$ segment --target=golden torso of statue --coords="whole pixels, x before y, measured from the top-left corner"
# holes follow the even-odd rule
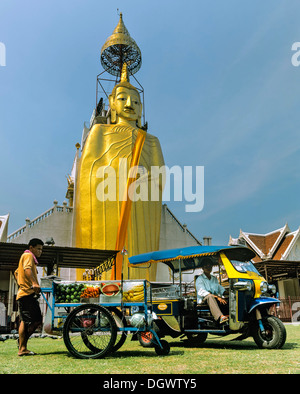
[[[108,249],[115,250],[121,209],[126,189],[126,182],[131,165],[133,152],[138,135],[140,131],[136,125],[140,119],[141,113],[141,105],[136,91],[126,86],[116,87],[115,95],[111,100],[112,117],[116,124],[97,124],[92,127],[85,144],[80,161],[75,188],[75,220],[76,246],[87,248]],[[151,170],[153,166],[162,167],[164,162],[159,140],[151,134],[146,133],[138,164],[138,174],[135,186],[137,198],[131,202],[130,219],[128,223],[125,246],[128,251],[128,256],[141,253],[157,250],[159,246],[160,226],[161,218],[162,184],[157,178],[159,197],[155,201],[151,200],[151,187],[153,179]],[[145,270],[132,269],[130,277],[145,277]],[[153,279],[154,273],[148,272],[147,279]],[[124,275],[127,276],[127,263]]]

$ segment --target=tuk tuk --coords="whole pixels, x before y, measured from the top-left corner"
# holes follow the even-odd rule
[[[170,268],[172,275],[172,282],[151,282],[154,323],[155,331],[159,338],[167,336],[184,338],[198,345],[203,344],[209,334],[224,336],[231,334],[240,334],[236,339],[241,340],[252,336],[259,348],[277,349],[282,347],[286,340],[286,331],[282,321],[270,313],[270,308],[279,303],[278,299],[274,298],[276,291],[275,285],[269,285],[265,279],[257,270],[251,260],[255,257],[255,253],[247,247],[239,246],[196,246],[190,247],[153,252],[129,257],[130,267],[145,266],[160,263],[166,264]],[[207,305],[203,304],[197,304],[197,291],[195,285],[195,281],[200,270],[202,261],[208,255],[216,268],[213,272],[226,291],[228,310],[228,322],[221,325],[214,319]],[[153,333],[149,332],[138,333],[140,342],[143,346],[152,346]],[[195,277],[191,282],[184,282],[181,277],[188,272]]]

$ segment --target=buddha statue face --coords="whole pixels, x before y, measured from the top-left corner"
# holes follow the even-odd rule
[[[129,83],[121,83],[116,86],[111,95],[109,99],[111,111],[111,122],[116,123],[120,125],[129,125],[133,127],[141,127],[142,104],[140,98],[138,91]]]

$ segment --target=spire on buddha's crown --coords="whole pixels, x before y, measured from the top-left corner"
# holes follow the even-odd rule
[[[130,82],[129,80],[129,76],[127,64],[125,63],[124,62],[122,69],[121,78],[121,82]]]

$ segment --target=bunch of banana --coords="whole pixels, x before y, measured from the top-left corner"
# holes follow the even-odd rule
[[[140,302],[144,300],[144,286],[143,284],[139,284],[132,287],[130,290],[126,291],[123,292],[123,301],[126,302]]]

